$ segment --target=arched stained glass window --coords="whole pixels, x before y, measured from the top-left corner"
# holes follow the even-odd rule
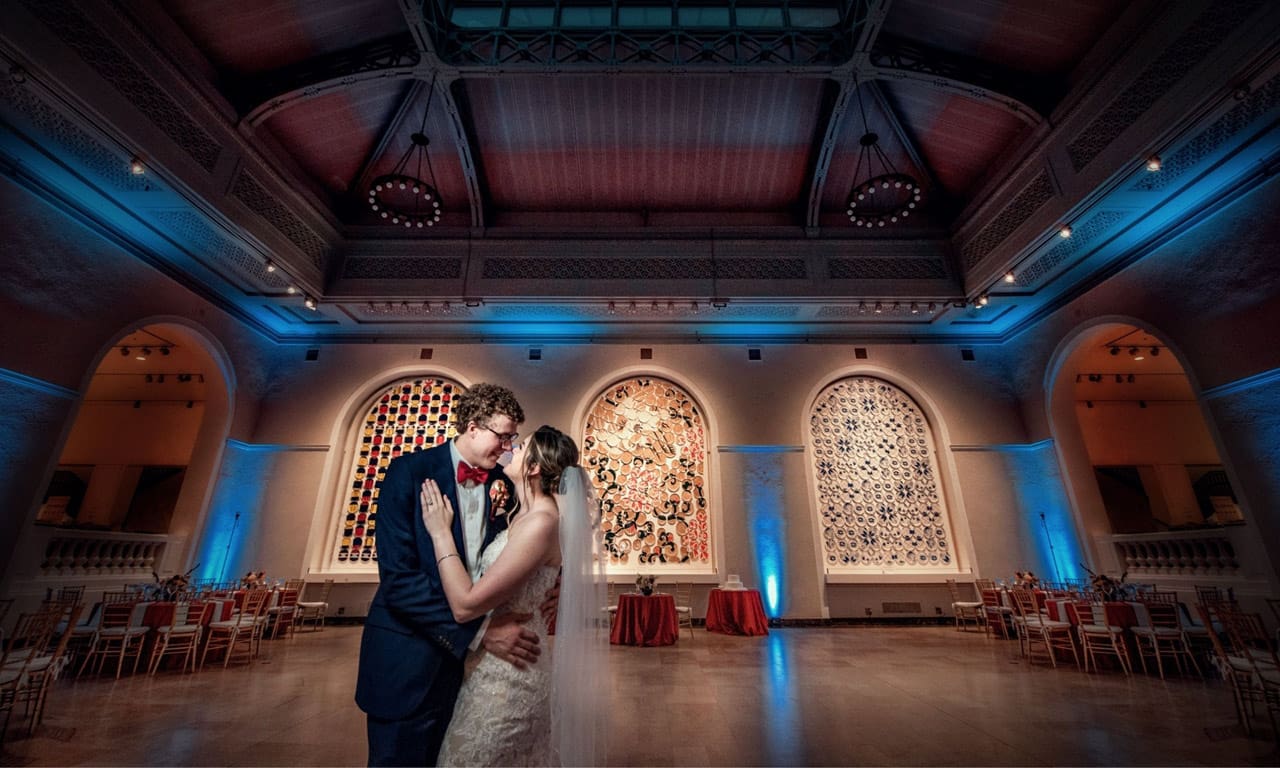
[[[819,394],[811,412],[809,424],[826,567],[830,569],[953,568],[954,557],[944,498],[941,491],[932,430],[919,406],[906,393],[887,381],[869,376],[853,376],[831,384]]]
[[[592,476],[602,504],[604,537],[611,565],[624,570],[659,564],[711,565],[711,542],[705,486],[707,459],[706,427],[701,409],[689,394],[672,382],[642,375],[619,382],[604,390],[587,413],[583,446],[583,464]]]
[[[345,563],[376,561],[377,485],[384,475],[387,466],[393,458],[442,443],[456,435],[451,400],[466,389],[457,383],[442,378],[414,378],[392,384],[375,397],[357,430],[355,460],[350,472],[345,514],[340,516],[336,560]]]

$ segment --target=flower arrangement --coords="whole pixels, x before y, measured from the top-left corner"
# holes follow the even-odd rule
[[[649,595],[653,592],[656,582],[656,577],[652,575],[647,575],[637,574],[635,581],[636,587],[638,591],[645,595]]]
[[[1105,574],[1099,574],[1085,567],[1085,569],[1090,575],[1090,585],[1092,590],[1102,596],[1105,601],[1122,601],[1131,599],[1136,596],[1137,589],[1136,585],[1126,584],[1127,572],[1123,573],[1117,580]]]
[[[489,490],[490,509],[489,516],[490,521],[496,520],[500,514],[504,517],[510,513],[512,499],[511,488],[508,480],[499,477],[492,483]]]
[[[194,568],[183,574],[176,574],[162,580],[154,570],[152,573],[154,584],[145,589],[148,599],[160,601],[172,601],[181,593],[185,591],[190,583],[190,576]]]
[[[1015,572],[1015,582],[1017,586],[1032,589],[1036,588],[1039,584],[1039,580],[1032,571],[1029,570],[1024,572],[1020,571]]]
[[[265,572],[261,571],[257,572],[249,571],[242,579],[242,585],[246,588],[264,587],[266,583]]]

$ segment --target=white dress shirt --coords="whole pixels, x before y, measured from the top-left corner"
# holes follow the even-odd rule
[[[480,578],[481,572],[479,565],[481,551],[486,531],[485,500],[485,487],[482,483],[469,482],[457,484],[458,513],[461,517],[463,541],[465,547],[467,567],[473,583]],[[455,444],[450,442],[451,454],[454,477],[456,477],[459,463],[463,461]]]
[[[484,484],[470,482],[465,484],[457,484],[456,492],[458,504],[457,514],[461,516],[463,539],[466,555],[466,564],[473,584],[480,579],[481,571],[479,562],[486,529]],[[486,615],[482,624],[469,646],[469,650],[474,651],[479,648],[492,613]],[[450,447],[453,475],[456,479],[458,464],[463,461],[455,443],[451,441]]]

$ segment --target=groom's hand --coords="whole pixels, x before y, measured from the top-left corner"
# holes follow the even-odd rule
[[[496,655],[520,669],[525,669],[528,665],[536,662],[541,652],[538,635],[521,625],[533,617],[526,613],[507,613],[493,616],[483,635],[482,644],[485,650]]]

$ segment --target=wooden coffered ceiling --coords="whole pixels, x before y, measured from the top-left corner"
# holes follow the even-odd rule
[[[1265,0],[997,2],[741,0],[737,3],[387,0],[317,3],[276,0],[90,2],[19,0],[0,22],[0,52],[11,75],[0,87],[0,159],[7,174],[84,216],[276,339],[485,338],[895,339],[1000,341],[1093,285],[1226,199],[1249,190],[1258,167],[1275,163],[1280,14]],[[443,211],[438,227],[394,227],[368,204],[371,183],[394,170],[418,130],[429,138],[428,155]],[[872,131],[892,168],[919,181],[925,198],[911,216],[883,227],[855,228],[846,214],[850,190],[868,176],[859,139]],[[147,166],[141,178],[127,172],[135,156]],[[1151,154],[1163,160],[1158,174],[1144,169]]]

